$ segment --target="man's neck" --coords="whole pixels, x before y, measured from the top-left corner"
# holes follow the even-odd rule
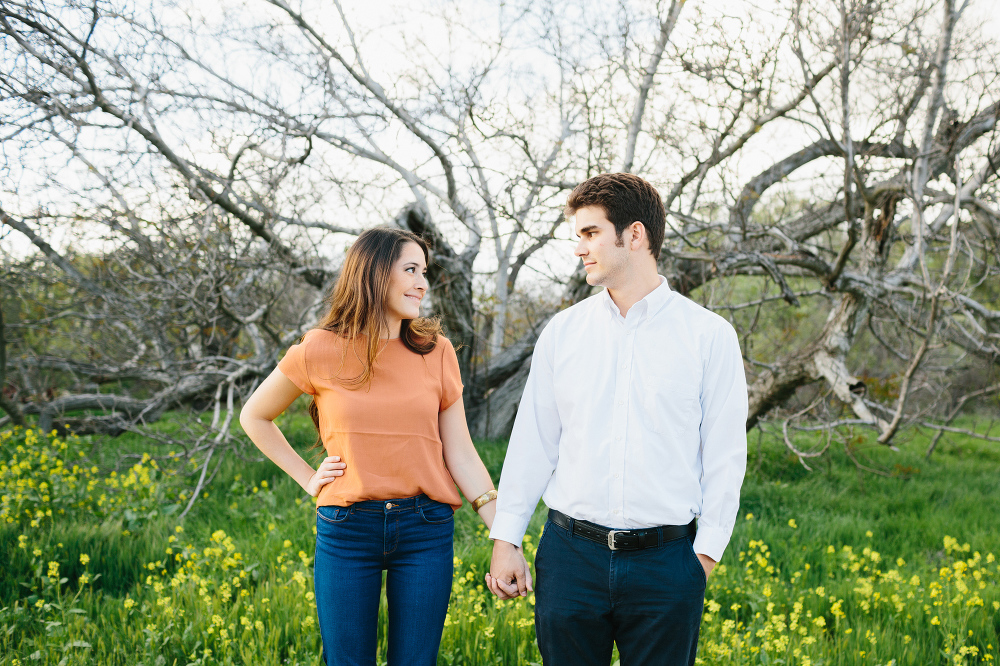
[[[660,286],[660,277],[654,267],[650,270],[643,270],[627,277],[620,286],[607,288],[609,295],[619,310],[622,317],[626,317],[630,308]]]

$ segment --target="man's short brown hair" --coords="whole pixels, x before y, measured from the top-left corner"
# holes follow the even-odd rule
[[[665,230],[665,210],[658,192],[648,181],[629,173],[608,173],[593,177],[581,183],[569,195],[565,211],[567,217],[574,215],[579,209],[591,206],[600,207],[614,227],[620,244],[624,230],[638,220],[646,229],[653,257],[658,259],[663,242]]]

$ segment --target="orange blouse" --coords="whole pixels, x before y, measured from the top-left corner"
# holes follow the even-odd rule
[[[347,506],[359,501],[410,497],[423,493],[432,499],[459,508],[462,502],[453,479],[444,462],[438,415],[461,397],[463,387],[456,354],[450,340],[439,335],[435,349],[426,355],[420,355],[407,348],[401,339],[387,339],[377,357],[370,385],[352,390],[344,387],[337,377],[352,378],[361,374],[365,347],[363,339],[353,344],[333,332],[314,328],[306,334],[300,344],[293,345],[278,364],[278,369],[303,392],[314,396],[318,408],[320,436],[328,455],[340,457],[347,465],[344,475],[323,487],[317,499],[317,505]]]

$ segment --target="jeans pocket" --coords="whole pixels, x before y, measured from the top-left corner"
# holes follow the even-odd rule
[[[434,501],[419,506],[418,512],[424,522],[431,524],[442,524],[453,520],[454,512],[450,505]]]
[[[693,541],[687,538],[686,541],[684,550],[689,556],[692,566],[692,573],[696,581],[704,585],[707,585],[707,575],[703,566],[697,555],[693,549]]]
[[[543,526],[539,540],[536,548],[534,560],[536,569],[539,565],[539,561],[547,558],[547,553],[552,546],[549,543],[554,537],[553,533],[561,528],[556,527],[548,518]]]
[[[344,522],[351,513],[350,507],[328,506],[319,506],[317,509],[317,517],[325,522],[333,524],[338,524]]]

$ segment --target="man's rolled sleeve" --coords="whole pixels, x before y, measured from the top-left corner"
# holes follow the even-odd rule
[[[705,370],[702,393],[703,418],[700,430],[702,451],[702,509],[698,524],[698,531],[694,544],[694,550],[717,561],[721,559],[731,537],[739,507],[740,491],[746,468],[746,421],[748,410],[746,379],[736,331],[727,324],[720,327],[714,337]]]

